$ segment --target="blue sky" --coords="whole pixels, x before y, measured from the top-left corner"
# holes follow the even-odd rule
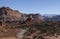
[[[9,7],[15,10],[17,10],[21,12],[29,14],[27,13],[32,13],[36,14],[34,13],[47,14],[60,14],[60,0],[0,0],[0,7],[4,6]]]

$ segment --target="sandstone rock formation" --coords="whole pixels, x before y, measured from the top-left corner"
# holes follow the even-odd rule
[[[20,12],[13,10],[8,7],[4,7],[0,8],[0,22],[2,20],[6,21],[10,21],[19,20],[21,18],[22,14]]]

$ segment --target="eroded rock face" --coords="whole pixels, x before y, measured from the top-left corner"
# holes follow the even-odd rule
[[[19,20],[22,16],[23,15],[19,12],[15,10],[13,10],[8,7],[4,7],[0,8],[0,20],[4,19],[2,20],[6,21],[10,21]]]

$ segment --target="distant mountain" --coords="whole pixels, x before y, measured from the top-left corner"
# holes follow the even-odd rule
[[[60,15],[55,15],[57,16],[53,16],[51,19],[51,20],[56,21],[60,21]]]
[[[58,14],[43,14],[43,16],[47,17],[48,16],[56,16]]]
[[[44,20],[49,21],[60,21],[60,15],[57,15],[53,16],[45,17]]]

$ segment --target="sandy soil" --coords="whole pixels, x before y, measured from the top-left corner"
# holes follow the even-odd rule
[[[18,39],[14,37],[2,37],[4,38],[0,38],[1,39]]]

